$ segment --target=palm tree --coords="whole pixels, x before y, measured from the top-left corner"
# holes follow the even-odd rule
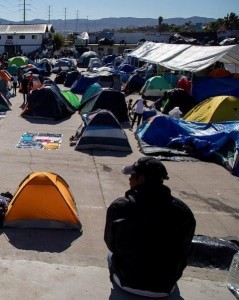
[[[158,30],[159,32],[163,21],[163,17],[161,16],[159,16],[158,19]]]

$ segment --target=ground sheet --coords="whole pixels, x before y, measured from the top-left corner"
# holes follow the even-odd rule
[[[55,133],[57,134],[51,133],[33,133],[25,132],[21,137],[19,141],[16,146],[16,148],[32,149],[36,149],[40,150],[44,149],[49,150],[58,150],[62,142],[62,138],[63,134]]]

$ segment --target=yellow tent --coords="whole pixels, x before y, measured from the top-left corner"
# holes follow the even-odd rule
[[[68,185],[63,178],[56,174],[47,172],[33,172],[26,177],[20,184],[9,205],[5,218],[4,227],[36,228],[69,229],[77,229],[81,230],[81,225],[73,196]]]
[[[212,122],[232,121],[239,120],[239,98],[232,96],[215,96],[217,97],[212,97],[205,100],[200,103],[194,107],[185,115],[183,119],[187,121],[191,121],[207,123]]]

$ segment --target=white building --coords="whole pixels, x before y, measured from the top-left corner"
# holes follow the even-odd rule
[[[131,33],[123,32],[115,32],[112,37],[112,39],[116,42],[114,43],[119,43],[123,40],[124,42],[128,44],[132,44],[136,43],[136,44],[141,40],[159,42],[167,43],[169,42],[169,38],[171,34],[172,33],[166,32],[129,32]]]
[[[115,31],[117,32],[109,32],[111,33],[106,32],[94,33],[90,33],[89,38],[89,43],[91,44],[95,44],[100,38],[105,37],[112,39],[116,44],[123,43],[121,42],[128,44],[137,44],[140,40],[151,41],[159,42],[168,43],[170,38],[171,34],[170,32],[120,32]]]
[[[19,25],[18,23],[13,25],[0,25],[0,52],[11,53],[29,53],[38,49],[42,46],[44,39],[48,38],[50,34],[54,32],[52,24],[23,24]]]

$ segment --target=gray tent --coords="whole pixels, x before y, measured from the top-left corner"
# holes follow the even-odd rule
[[[132,152],[127,136],[116,118],[113,113],[107,110],[103,109],[99,109],[99,110],[89,113],[83,116],[84,123],[78,130],[79,134],[79,138],[76,144],[75,150],[96,150],[94,149],[103,150],[117,151],[128,152]]]
[[[87,68],[89,64],[90,58],[99,58],[99,56],[96,52],[92,51],[86,51],[88,52],[84,52],[77,61],[77,65],[78,67]]]

